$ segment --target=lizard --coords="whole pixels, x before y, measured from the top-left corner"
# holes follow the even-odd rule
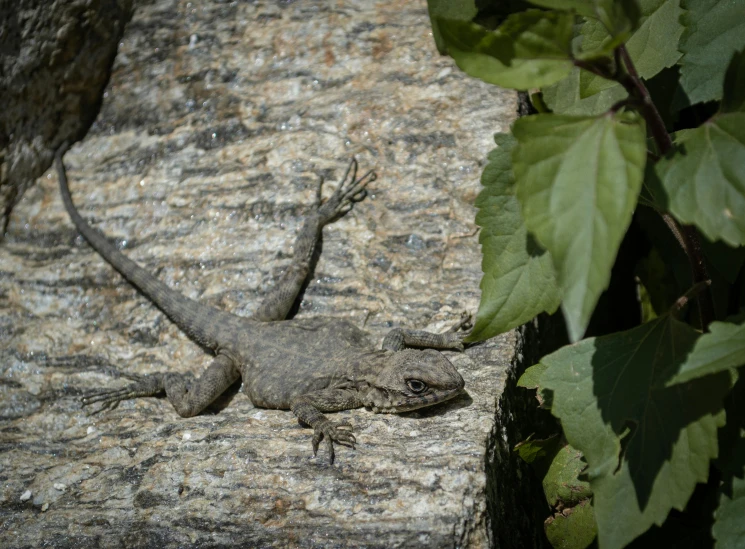
[[[324,226],[349,212],[354,204],[366,198],[366,186],[377,178],[372,170],[357,178],[358,165],[354,157],[332,196],[323,202],[321,195],[323,177],[318,184],[315,202],[296,238],[292,260],[280,279],[269,291],[252,317],[237,316],[189,298],[171,288],[122,253],[84,220],[73,203],[63,160],[65,145],[57,151],[54,161],[64,205],[75,227],[99,255],[156,306],[188,336],[215,356],[198,379],[189,373],[168,372],[145,375],[122,374],[134,381],[123,388],[98,390],[81,397],[83,406],[98,404],[91,409],[95,413],[114,408],[123,400],[165,395],[180,416],[186,418],[199,414],[240,378],[243,391],[255,406],[292,411],[302,425],[313,429],[312,448],[314,456],[325,439],[330,463],[335,459],[334,444],[354,448],[357,443],[351,423],[331,421],[324,413],[364,407],[375,413],[399,413],[437,404],[459,395],[464,389],[464,380],[452,364],[438,349],[463,350],[463,330],[470,328],[470,314],[463,313],[459,322],[444,334],[396,327],[385,336],[381,349],[375,349],[368,340],[366,333],[347,320],[329,317],[286,320],[287,316],[309,274],[312,259]]]

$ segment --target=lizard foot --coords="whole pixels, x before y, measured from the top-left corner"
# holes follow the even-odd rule
[[[324,181],[320,183],[318,192],[319,202],[318,212],[324,223],[327,223],[336,218],[344,215],[350,211],[355,203],[364,199],[367,192],[365,188],[368,184],[376,179],[377,175],[372,170],[357,178],[358,165],[356,159],[353,158],[341,182],[338,187],[329,199],[321,205],[320,202],[320,187]]]
[[[120,389],[111,389],[96,391],[83,396],[81,400],[83,406],[89,406],[95,404],[100,403],[99,407],[90,411],[89,415],[97,414],[106,410],[112,410],[116,408],[122,400],[153,396],[164,391],[163,376],[157,374],[145,376],[139,376],[131,374],[123,375],[136,382]]]
[[[457,332],[461,330],[468,332],[473,328],[472,314],[468,311],[463,311],[460,316],[460,320],[447,331],[450,332]]]
[[[470,333],[473,326],[471,313],[467,311],[463,311],[459,321],[445,332],[442,335],[448,338],[451,342],[450,350],[464,351],[464,345],[463,341]]]
[[[355,449],[356,439],[352,432],[353,426],[347,422],[334,422],[326,420],[315,427],[312,442],[314,456],[316,456],[321,441],[325,438],[327,442],[330,463],[333,464],[335,457],[333,442]]]

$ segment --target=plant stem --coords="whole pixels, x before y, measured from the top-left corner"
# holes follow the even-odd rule
[[[659,112],[654,104],[646,87],[638,74],[628,53],[624,44],[618,48],[619,53],[627,72],[620,77],[619,81],[631,96],[640,101],[642,113],[661,152],[664,156],[672,147],[672,140],[665,127],[664,122]]]
[[[599,66],[582,60],[574,59],[573,64],[579,68],[606,79],[613,80],[614,76],[608,72],[604,70]]]
[[[609,108],[609,112],[615,113],[622,109],[622,108],[636,104],[635,99],[628,97],[624,99],[617,102]]]
[[[678,318],[681,312],[692,298],[696,297],[709,288],[711,284],[711,280],[705,280],[707,281],[700,282],[691,287],[684,295],[678,298],[671,308],[671,313]]]
[[[696,229],[691,226],[681,226],[669,213],[658,212],[688,257],[692,273],[692,278],[694,285],[706,283],[711,284],[704,261],[699,239]],[[702,328],[705,332],[710,322],[716,318],[710,292],[707,285],[706,290],[697,295],[698,310]]]
[[[652,135],[663,156],[672,149],[673,143],[660,114],[653,102],[649,93],[638,73],[625,46],[621,45],[617,49],[617,59],[620,57],[626,70],[621,72],[621,66],[617,67],[618,73],[617,80],[627,91],[630,97],[635,99],[639,102],[641,113],[645,119]],[[703,256],[697,231],[694,226],[681,226],[673,217],[666,213],[661,213],[663,219],[685,252],[689,260],[694,286],[709,279]],[[707,285],[707,289],[697,295],[698,310],[702,329],[706,330],[711,321],[715,319],[712,297]]]

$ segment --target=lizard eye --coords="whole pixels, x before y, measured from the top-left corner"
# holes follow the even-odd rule
[[[407,385],[410,390],[414,393],[420,393],[427,389],[427,385],[423,382],[419,380],[414,379],[406,381]]]

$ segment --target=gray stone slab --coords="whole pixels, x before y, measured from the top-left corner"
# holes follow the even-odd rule
[[[248,316],[288,263],[293,240],[311,203],[318,175],[325,175],[331,188],[352,156],[379,173],[368,198],[344,218],[325,229],[322,254],[295,316],[330,315],[347,318],[380,340],[392,326],[444,329],[457,320],[461,311],[478,309],[480,257],[473,205],[492,132],[507,130],[515,110],[515,95],[468,79],[434,49],[424,2],[197,3],[178,0],[140,2],[122,40],[101,110],[89,134],[65,156],[73,195],[83,215],[141,264],[187,296]],[[258,409],[235,390],[204,415],[182,420],[164,398],[127,401],[114,411],[90,418],[80,409],[79,396],[95,388],[125,384],[119,374],[173,370],[199,373],[209,358],[93,252],[75,232],[64,211],[52,172],[39,179],[14,211],[0,254],[0,547],[487,547],[485,458],[495,409],[514,351],[514,333],[448,356],[466,379],[467,396],[420,413],[382,416],[358,409],[335,415],[353,422],[360,443],[356,451],[340,448],[334,466],[311,453],[310,431],[299,426],[290,412]]]
[[[2,100],[0,111],[0,242],[5,231],[11,210],[26,190],[50,165],[55,151],[64,141],[85,133],[93,122],[125,24],[131,15],[133,0],[3,0],[0,4],[0,96]]]

